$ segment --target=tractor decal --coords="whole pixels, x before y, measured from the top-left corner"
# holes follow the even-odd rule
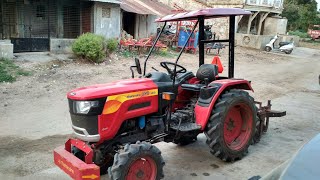
[[[74,170],[66,164],[61,160],[59,158],[58,163],[58,164],[65,168],[65,169],[73,174],[74,174]]]
[[[152,90],[141,91],[130,93],[121,94],[112,96],[110,96],[107,98],[106,103],[104,107],[103,114],[111,114],[117,111],[120,107],[122,103],[126,101],[143,97],[156,96],[158,95],[158,89],[150,89]]]

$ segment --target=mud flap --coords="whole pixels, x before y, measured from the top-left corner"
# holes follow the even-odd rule
[[[54,150],[54,163],[61,169],[66,173],[73,179],[76,180],[100,180],[100,167],[92,163],[87,163],[81,160],[68,151],[68,147],[67,149],[66,146],[60,146]],[[65,145],[69,145],[72,140],[69,140]],[[93,150],[90,147],[91,151]]]

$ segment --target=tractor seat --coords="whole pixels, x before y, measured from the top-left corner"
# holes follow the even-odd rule
[[[201,65],[197,72],[196,76],[198,80],[199,80],[203,83],[199,84],[182,84],[181,86],[183,90],[193,91],[196,92],[200,92],[200,90],[201,88],[206,86],[204,83],[207,78],[208,82],[209,83],[215,80],[217,75],[218,75],[218,67],[217,65],[209,64],[204,64],[202,65]]]
[[[177,79],[178,82],[184,83],[188,80],[196,76],[191,72],[189,71],[185,73],[178,74],[176,79]]]

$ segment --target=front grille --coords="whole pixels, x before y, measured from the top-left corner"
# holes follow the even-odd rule
[[[98,134],[98,116],[87,116],[71,114],[71,116],[72,124],[77,127],[86,129],[89,135],[94,135]],[[79,134],[83,134],[82,132]]]
[[[80,135],[85,135],[84,132],[77,130],[78,129],[73,129],[75,133],[82,134]]]

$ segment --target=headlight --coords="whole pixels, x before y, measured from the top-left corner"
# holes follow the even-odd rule
[[[75,113],[84,114],[88,114],[89,112],[92,107],[98,107],[99,105],[99,101],[75,101]]]

